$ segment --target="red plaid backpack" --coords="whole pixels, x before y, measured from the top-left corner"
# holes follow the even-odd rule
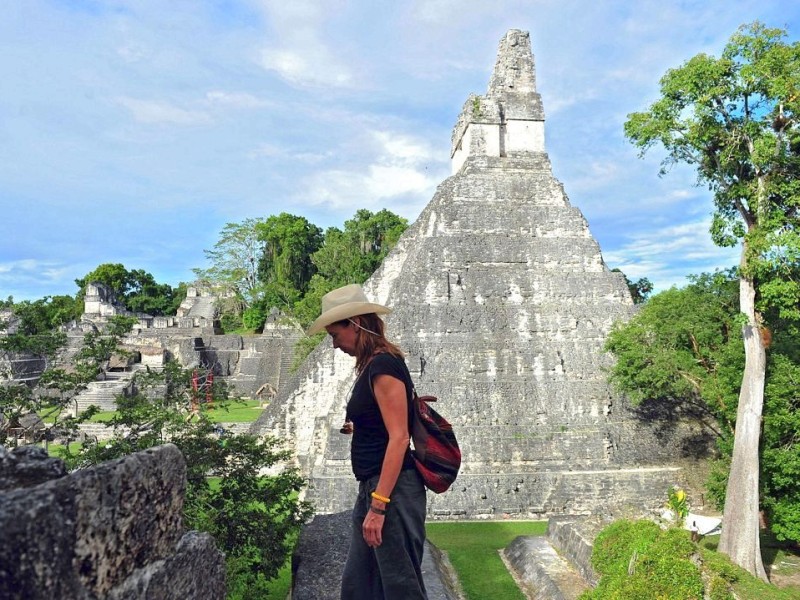
[[[414,388],[412,402],[412,421],[410,425],[410,432],[413,442],[412,456],[427,488],[436,493],[441,493],[447,490],[456,479],[461,463],[461,451],[450,423],[428,404],[438,400],[434,396],[418,396]]]

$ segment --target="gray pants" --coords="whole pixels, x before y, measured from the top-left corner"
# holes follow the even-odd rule
[[[370,493],[375,490],[379,476],[360,482],[358,495],[352,514],[352,533],[351,542],[342,580],[341,600],[427,600],[421,569],[425,536],[426,492],[420,476],[415,469],[404,469],[400,474],[391,495],[382,531],[382,544],[374,549],[368,546],[362,537],[362,524],[371,502]]]

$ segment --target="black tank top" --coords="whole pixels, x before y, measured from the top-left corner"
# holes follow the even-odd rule
[[[389,438],[380,410],[372,390],[372,380],[379,375],[385,374],[402,381],[405,385],[409,420],[411,407],[412,388],[411,377],[403,359],[387,353],[382,353],[375,356],[355,383],[346,410],[347,419],[352,421],[354,430],[351,445],[351,460],[353,472],[357,480],[362,481],[379,474],[382,466]],[[408,448],[404,458],[403,468],[413,468],[414,463]]]

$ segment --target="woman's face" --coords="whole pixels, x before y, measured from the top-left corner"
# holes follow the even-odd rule
[[[326,330],[332,339],[333,347],[338,349],[352,356],[356,356],[356,347],[355,345],[357,332],[357,328],[355,324],[349,321],[345,321],[344,323],[340,322],[327,326]]]

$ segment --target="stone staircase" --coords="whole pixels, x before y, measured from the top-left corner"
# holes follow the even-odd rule
[[[141,366],[136,364],[131,371],[121,372],[110,372],[106,374],[106,379],[89,383],[88,387],[74,398],[75,409],[79,412],[86,410],[91,405],[95,405],[102,411],[111,411],[116,410],[116,396],[128,393],[131,387],[133,375]]]
[[[215,298],[211,296],[202,296],[195,299],[194,303],[188,311],[187,316],[196,317],[201,317],[205,318],[210,322],[212,321],[215,315],[216,311],[214,303],[215,303]]]

